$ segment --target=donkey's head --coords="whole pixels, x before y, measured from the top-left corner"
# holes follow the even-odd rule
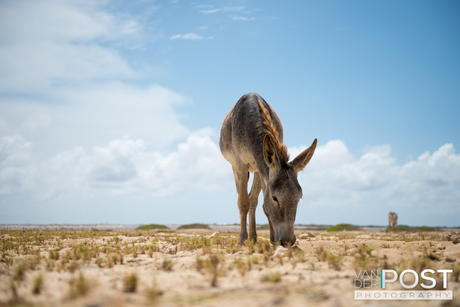
[[[263,146],[263,153],[265,161],[269,168],[269,173],[267,186],[264,192],[264,200],[263,209],[269,220],[270,228],[270,239],[273,244],[280,242],[283,246],[295,244],[296,238],[294,234],[294,225],[298,203],[302,195],[302,190],[297,179],[297,175],[308,163],[312,157],[316,148],[317,140],[315,139],[310,147],[297,156],[293,161],[288,162],[287,150],[275,145],[277,141],[268,134],[264,137]]]

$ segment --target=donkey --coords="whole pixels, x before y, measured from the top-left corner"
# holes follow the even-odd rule
[[[287,148],[283,143],[283,128],[280,119],[272,107],[260,96],[256,93],[250,93],[241,97],[228,113],[223,121],[220,135],[219,144],[222,155],[232,166],[238,197],[238,204],[241,228],[239,240],[240,245],[248,238],[247,225],[247,216],[249,212],[249,239],[256,243],[257,239],[255,213],[258,202],[258,194],[263,190],[264,201],[263,210],[268,219],[270,231],[270,240],[272,244],[280,243],[284,246],[294,245],[296,238],[294,232],[294,225],[298,203],[303,194],[296,175],[308,164],[314,153],[318,139],[313,140],[312,145],[297,156],[294,160],[290,162]],[[247,190],[250,171],[254,173],[253,183],[249,195]]]
[[[397,213],[393,212],[390,212],[388,216],[389,225],[389,229],[391,230],[395,230],[394,229],[397,225],[398,216]]]

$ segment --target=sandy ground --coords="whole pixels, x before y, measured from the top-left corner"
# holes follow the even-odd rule
[[[296,244],[302,251],[271,247],[268,243],[268,231],[259,231],[258,245],[237,246],[237,232],[225,229],[206,231],[162,232],[125,230],[121,231],[78,231],[38,230],[29,229],[25,230],[0,230],[2,246],[2,258],[0,264],[0,306],[85,306],[89,307],[112,306],[334,306],[460,306],[460,282],[456,281],[455,273],[448,274],[446,290],[452,290],[454,299],[450,301],[360,301],[354,299],[354,280],[359,272],[377,272],[381,269],[395,269],[398,273],[410,268],[418,272],[424,269],[452,269],[458,273],[460,261],[460,245],[446,240],[446,232],[419,233],[351,232],[329,233],[322,231],[297,231],[298,240]],[[442,290],[442,274],[433,274],[438,283],[435,289]],[[37,294],[33,294],[38,276],[42,276],[42,283]],[[388,290],[404,290],[397,282],[389,286]],[[136,284],[135,292],[127,292],[127,286]],[[133,273],[137,282],[128,283],[128,279]],[[405,280],[407,284],[412,283],[410,273]],[[424,290],[419,286],[414,290]]]

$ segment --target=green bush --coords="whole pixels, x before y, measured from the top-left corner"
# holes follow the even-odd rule
[[[255,229],[260,230],[268,230],[270,229],[269,224],[265,224],[261,225],[257,226],[257,228]]]
[[[398,225],[391,231],[402,232],[411,232],[430,231],[437,231],[442,230],[438,227],[420,226],[412,226],[402,225]],[[387,227],[386,232],[388,232],[391,230],[388,228]]]
[[[362,229],[358,226],[357,226],[350,224],[338,224],[336,225],[331,227],[326,230],[329,232],[334,232],[346,230],[349,231],[355,230],[359,230]]]
[[[177,228],[178,230],[182,229],[205,229],[209,230],[211,229],[208,225],[204,224],[194,223],[195,224],[190,224],[182,225]]]
[[[170,228],[164,225],[158,224],[149,224],[147,225],[142,225],[136,228],[136,230],[149,230],[153,229],[164,230],[169,230]]]

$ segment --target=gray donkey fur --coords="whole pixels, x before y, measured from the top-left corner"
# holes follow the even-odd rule
[[[240,244],[248,238],[247,225],[247,216],[249,212],[249,239],[257,242],[255,215],[259,194],[262,189],[264,197],[263,210],[268,219],[270,230],[270,240],[272,244],[280,243],[285,246],[294,244],[296,240],[294,233],[294,225],[298,202],[302,196],[302,190],[297,179],[297,175],[308,163],[312,157],[316,148],[317,140],[315,139],[310,147],[297,156],[294,160],[290,162],[286,146],[283,145],[283,128],[280,119],[274,110],[262,97],[255,93],[250,93],[241,97],[226,116],[222,124],[219,142],[221,152],[227,161],[231,163],[238,195],[238,204],[241,225]],[[248,195],[248,189],[249,172],[254,172],[254,178],[251,190]]]

